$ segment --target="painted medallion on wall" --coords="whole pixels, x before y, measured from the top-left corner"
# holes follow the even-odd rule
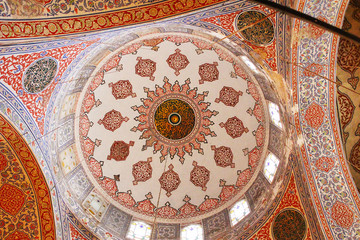
[[[253,44],[258,45],[267,45],[271,43],[274,38],[274,26],[270,19],[268,18],[264,20],[257,23],[256,22],[262,19],[266,18],[266,15],[260,12],[256,11],[249,11],[241,13],[237,18],[236,21],[236,26],[238,30],[246,27],[252,24],[255,24],[239,33],[248,41]]]
[[[279,240],[287,239],[292,240],[299,240],[304,239],[306,232],[306,223],[304,218],[302,214],[298,211],[294,209],[288,209],[279,213],[275,218],[273,222],[272,228],[274,239]]]
[[[55,78],[57,72],[58,66],[57,62],[53,58],[45,57],[47,58],[42,58],[37,60],[32,64],[30,65],[24,74],[23,79],[23,85],[25,90],[29,93],[35,94],[40,92],[44,90],[54,79],[54,76]]]
[[[82,154],[82,162],[95,184],[110,201],[123,210],[145,220],[150,220],[156,214],[158,222],[180,222],[187,218],[202,218],[204,214],[219,211],[233,203],[244,193],[260,170],[267,143],[268,123],[265,102],[257,84],[246,73],[238,59],[229,51],[205,39],[185,34],[157,34],[133,41],[119,49],[101,63],[83,91],[77,111],[80,117],[77,123],[78,152]]]

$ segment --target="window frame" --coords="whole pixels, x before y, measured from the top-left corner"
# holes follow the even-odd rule
[[[249,202],[246,198],[244,198],[238,201],[231,207],[229,211],[229,215],[231,226],[234,226],[240,222],[247,216],[251,213],[251,208]],[[239,219],[238,220],[236,216],[237,221],[234,223],[232,219],[234,218],[232,218],[232,214],[231,212],[236,210],[232,210],[239,204],[242,204],[240,203],[244,201],[245,202],[247,206],[248,212]]]
[[[183,230],[188,228],[192,226],[195,226],[200,227],[201,231],[201,238],[199,239],[199,236],[197,236],[196,240],[200,240],[204,240],[204,229],[202,225],[197,223],[193,224],[191,224],[181,228],[180,235],[180,240],[188,240],[187,238],[185,239],[183,235]]]
[[[263,168],[262,172],[264,176],[268,181],[271,185],[272,184],[274,180],[277,173],[277,171],[279,167],[280,163],[280,159],[273,153],[270,151],[269,150],[265,159]],[[268,160],[271,157],[269,156],[273,156],[277,161],[276,167],[271,180],[268,178],[265,172]]]
[[[141,221],[137,220],[132,220],[130,224],[127,231],[126,235],[126,239],[133,240],[150,240],[153,229],[151,225],[146,223],[146,222]],[[149,233],[145,232],[145,236],[141,237],[143,238],[138,238],[136,235],[134,239],[133,236],[129,236],[130,234],[133,235],[137,232],[136,231],[137,225],[135,225],[135,229],[133,230],[132,229],[132,227],[134,223],[137,224],[141,224],[145,226],[147,228],[149,228]],[[130,233],[131,230],[134,233]]]
[[[281,115],[280,111],[280,107],[279,104],[277,104],[273,102],[268,100],[267,102],[269,115],[270,117],[271,123],[275,126],[282,130],[283,130],[283,126],[284,126]],[[270,109],[271,105],[275,107],[277,110],[278,115],[279,119],[279,123],[275,122],[273,115],[272,116],[271,111]],[[278,125],[279,124],[281,125]]]

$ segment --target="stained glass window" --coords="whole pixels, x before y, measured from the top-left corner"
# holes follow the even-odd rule
[[[265,161],[264,172],[265,177],[267,178],[270,183],[272,182],[274,177],[277,170],[277,168],[279,164],[279,160],[276,156],[271,153],[267,156],[267,157]]]
[[[203,240],[203,229],[201,225],[190,225],[182,229],[181,234],[181,240]]]
[[[136,240],[150,240],[151,233],[152,229],[151,228],[148,224],[138,221],[133,221],[130,226],[126,237],[129,239]]]
[[[280,128],[282,128],[282,124],[280,116],[279,107],[278,105],[271,102],[270,101],[268,105],[269,107],[269,111],[271,119],[274,124]]]
[[[250,213],[250,208],[248,203],[246,199],[242,199],[233,206],[230,211],[230,219],[233,226],[236,224],[247,215]]]

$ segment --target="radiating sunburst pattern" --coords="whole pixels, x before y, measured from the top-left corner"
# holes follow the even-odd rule
[[[172,85],[165,76],[163,87],[155,85],[155,91],[151,91],[147,87],[143,90],[147,93],[147,98],[142,99],[143,105],[139,106],[134,106],[131,108],[141,114],[134,119],[140,122],[137,127],[133,127],[131,131],[142,131],[141,139],[147,139],[143,147],[143,151],[149,147],[153,147],[155,153],[160,152],[161,156],[159,160],[163,161],[168,154],[172,159],[176,155],[180,158],[180,162],[183,163],[185,154],[192,155],[193,149],[197,150],[199,153],[203,154],[203,150],[200,143],[207,143],[206,136],[215,136],[217,135],[208,127],[214,123],[209,118],[218,114],[218,112],[209,110],[208,107],[210,104],[204,101],[208,93],[204,92],[200,94],[197,93],[197,88],[190,89],[190,78],[182,85],[177,81]],[[165,109],[161,116],[165,116],[163,120],[155,117],[160,115],[159,112],[161,104],[172,99],[175,99],[184,103],[193,111],[195,118],[182,117],[181,115],[186,113],[180,107],[185,104],[173,105],[172,109]],[[167,115],[171,116],[175,113],[181,117],[181,123],[174,125],[170,120]],[[171,138],[171,132],[180,133],[185,132],[184,136]],[[183,131],[188,125],[193,126],[192,131]],[[192,121],[191,123],[186,121]],[[161,125],[161,130],[159,129]]]

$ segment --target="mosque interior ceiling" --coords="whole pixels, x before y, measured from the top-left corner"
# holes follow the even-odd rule
[[[359,46],[317,27],[250,1],[196,0],[160,0],[150,1],[86,0],[80,1],[58,0],[0,0],[0,239],[182,239],[357,239],[360,233],[359,191],[360,177],[359,143],[360,127],[358,117]],[[301,0],[297,2],[278,1],[358,35],[360,6],[356,1],[349,2],[340,0],[317,2]]]

